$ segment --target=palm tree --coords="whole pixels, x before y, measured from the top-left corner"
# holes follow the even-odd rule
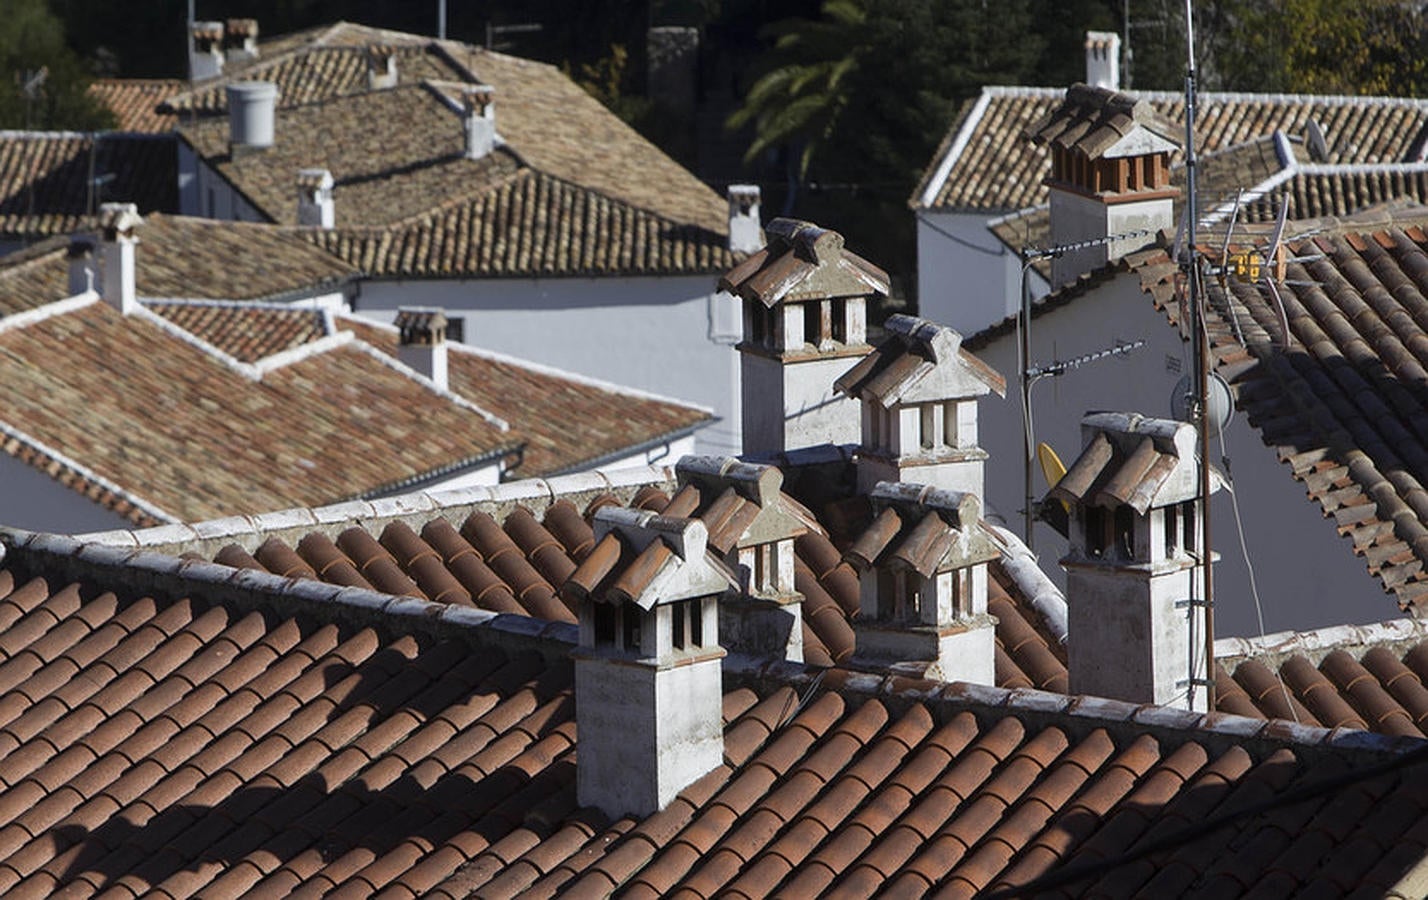
[[[774,53],[777,64],[753,85],[742,107],[731,115],[725,125],[732,131],[753,123],[755,136],[744,156],[746,164],[768,150],[785,146],[798,148],[797,182],[804,181],[811,161],[834,132],[849,97],[849,85],[868,46],[864,27],[867,17],[864,0],[824,0],[821,20],[791,19],[767,27],[762,36],[775,38]]]

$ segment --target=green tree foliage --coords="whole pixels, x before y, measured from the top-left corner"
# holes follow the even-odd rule
[[[1353,4],[1334,0],[1214,0],[1196,8],[1203,28],[1209,28],[1214,87],[1230,90],[1260,90],[1311,93],[1422,95],[1425,88],[1425,51],[1428,47],[1424,16],[1419,4],[1390,0],[1359,0]]]
[[[5,0],[0,18],[0,127],[10,128],[91,130],[112,127],[112,114],[86,93],[90,80],[84,66],[65,44],[63,25],[51,14],[43,0]]]

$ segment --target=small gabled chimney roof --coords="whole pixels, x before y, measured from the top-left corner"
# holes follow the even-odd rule
[[[1149,102],[1124,93],[1077,83],[1069,88],[1062,103],[1046,117],[1028,130],[1026,135],[1036,144],[1046,144],[1075,152],[1091,159],[1114,158],[1173,152],[1180,147],[1177,127],[1154,109]]]
[[[398,359],[403,363],[431,380],[442,390],[448,389],[449,382],[446,339],[447,319],[440,308],[430,307],[400,307],[394,322],[399,332]]]
[[[1095,87],[1105,88],[1114,91],[1120,90],[1120,36],[1114,32],[1086,31],[1085,52],[1086,82]]]
[[[804,221],[777,217],[765,227],[768,244],[721,277],[718,288],[745,299],[755,300],[770,308],[784,299],[799,300],[814,297],[835,297],[887,295],[890,283],[887,273],[861,257],[845,249],[843,235]]]
[[[335,211],[333,194],[334,180],[329,170],[322,168],[307,168],[299,170],[296,181],[298,193],[298,224],[304,226],[312,226],[328,229],[333,228],[335,223]]]
[[[257,18],[234,18],[227,20],[223,37],[226,58],[230,62],[240,62],[255,59],[259,56],[258,42],[259,28]]]

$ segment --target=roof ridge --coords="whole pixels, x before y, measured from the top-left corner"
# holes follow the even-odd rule
[[[347,335],[356,348],[371,355],[383,364],[388,366],[423,385],[436,394],[471,412],[475,413],[502,432],[507,432],[512,429],[509,422],[448,388],[441,387],[434,381],[402,363],[395,357],[356,338],[354,333],[350,331],[338,332]],[[325,338],[313,343],[321,343]]]
[[[712,408],[676,398],[616,383],[508,354],[459,342],[448,342],[449,350],[516,366],[545,375],[635,398],[664,402],[706,411],[712,413]],[[334,318],[356,321],[365,326],[397,332],[395,325],[365,318],[351,312],[336,312]]]
[[[143,318],[171,336],[214,358],[218,362],[246,379],[257,382],[261,381],[263,373],[257,365],[243,362],[220,348],[179,325],[148,309],[146,302],[142,301],[132,315]]]
[[[1219,638],[1215,641],[1217,662],[1231,660],[1277,658],[1300,654],[1308,656],[1325,655],[1330,651],[1354,646],[1367,647],[1387,643],[1428,639],[1428,620],[1404,617],[1387,621],[1362,625],[1344,624],[1303,631],[1288,630],[1260,636]]]
[[[80,294],[45,304],[36,308],[19,312],[0,318],[0,333],[14,329],[24,328],[56,316],[64,315],[81,309],[99,301],[99,294],[91,289]]]
[[[257,371],[260,378],[269,373],[341,347],[354,342],[360,343],[352,331],[340,331],[327,334],[322,337],[261,358],[251,365]]]
[[[627,467],[611,471],[590,471],[433,491],[419,490],[397,496],[336,502],[317,507],[298,507],[250,515],[236,515],[190,523],[174,521],[170,524],[140,529],[119,529],[78,535],[76,539],[86,543],[133,548],[175,547],[196,542],[264,537],[285,529],[309,529],[323,525],[365,524],[457,509],[473,509],[485,504],[518,503],[529,506],[541,499],[548,503],[584,492],[633,494],[633,490],[652,484],[675,485],[676,479],[673,467],[653,464]]]
[[[149,517],[162,522],[177,523],[179,519],[154,504],[123,488],[69,456],[8,423],[0,417],[0,433],[50,459],[79,476],[83,481],[96,486],[120,498]],[[48,473],[53,480],[65,485],[61,472]],[[72,489],[82,492],[82,484],[70,483]],[[7,448],[6,452],[13,457],[17,455]],[[46,468],[36,467],[44,472]],[[101,502],[101,506],[109,507]]]

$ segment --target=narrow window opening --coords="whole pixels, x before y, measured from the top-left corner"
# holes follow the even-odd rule
[[[598,602],[593,602],[593,615],[594,641],[596,646],[611,646],[615,643],[616,633],[616,608],[606,603]]]
[[[690,601],[681,601],[674,604],[671,610],[672,629],[671,644],[674,649],[686,649],[686,620],[689,613],[688,606]]]
[[[948,447],[958,447],[957,419],[958,413],[956,401],[946,401],[943,408],[943,444]]]
[[[804,343],[817,347],[820,343],[820,330],[821,316],[820,303],[809,303],[803,305],[803,337]]]
[[[1107,517],[1104,508],[1091,506],[1084,509],[1086,554],[1093,558],[1101,558],[1106,555],[1107,545]]]
[[[831,303],[831,337],[835,342],[847,343],[847,304],[845,299],[834,299]]]
[[[1197,542],[1195,538],[1195,525],[1196,513],[1194,501],[1185,501],[1180,504],[1182,525],[1182,546],[1186,552],[1192,554],[1196,552]]]
[[[920,419],[920,444],[922,448],[930,450],[935,445],[936,433],[934,419],[934,406],[930,404],[924,404],[919,407]]]
[[[1163,526],[1165,554],[1167,558],[1174,557],[1177,552],[1178,524],[1176,506],[1170,506],[1163,509],[1164,522]]]
[[[623,636],[622,646],[626,651],[637,652],[641,647],[640,613],[636,608],[621,608],[621,622],[623,630]]]
[[[1134,540],[1135,513],[1131,507],[1122,505],[1117,507],[1114,512],[1114,538],[1116,552],[1124,559],[1132,559],[1136,558]]]
[[[697,599],[690,601],[690,626],[689,630],[691,647],[704,647],[703,623],[704,601]]]

